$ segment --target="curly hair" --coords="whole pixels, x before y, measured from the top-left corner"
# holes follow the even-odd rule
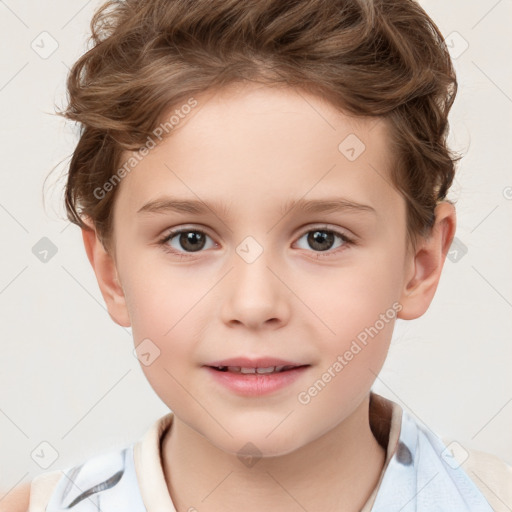
[[[124,150],[139,150],[161,122],[164,114],[196,94],[236,82],[255,81],[264,84],[281,84],[301,89],[324,98],[341,111],[361,117],[372,116],[384,119],[389,127],[392,183],[406,200],[407,234],[415,247],[417,235],[428,235],[435,221],[434,211],[438,201],[444,200],[454,177],[456,162],[461,158],[447,147],[448,116],[457,91],[457,82],[450,56],[439,28],[414,0],[109,0],[97,10],[91,21],[92,47],[75,62],[67,78],[68,106],[59,115],[80,124],[80,136],[70,162],[65,191],[66,212],[69,220],[87,230],[84,216],[90,218],[104,246],[108,248],[112,238],[112,211],[118,187],[113,186],[99,198],[96,191],[115,176]]]

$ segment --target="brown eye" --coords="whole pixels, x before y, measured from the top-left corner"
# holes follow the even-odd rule
[[[300,240],[305,239],[308,247],[298,247],[304,249],[310,248],[314,250],[311,252],[316,252],[318,256],[329,256],[337,254],[339,249],[343,250],[345,248],[351,245],[355,245],[355,242],[350,238],[344,234],[331,229],[323,228],[315,228],[317,229],[310,230],[304,233],[299,239]],[[337,238],[342,242],[335,246]]]
[[[171,232],[159,243],[165,246],[168,251],[175,253],[189,253],[198,252],[205,248],[207,238],[211,238],[207,234],[200,230],[194,229],[184,229]]]

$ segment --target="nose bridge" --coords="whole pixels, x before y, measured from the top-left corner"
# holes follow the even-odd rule
[[[276,277],[274,266],[278,266],[275,261],[273,251],[264,247],[254,236],[247,236],[235,249],[236,254],[233,255],[233,269],[231,277],[228,281],[228,292],[225,296],[225,301],[223,305],[223,315],[225,321],[238,321],[242,323],[251,324],[263,323],[268,320],[273,319],[283,320],[285,314],[287,310],[285,306],[285,285]],[[264,238],[268,241],[269,237]]]
[[[275,262],[270,249],[267,245],[270,237],[266,237],[264,241],[260,243],[256,238],[250,235],[245,238],[235,249],[236,255],[233,262],[235,266],[234,273],[235,289],[243,290],[246,294],[245,298],[250,300],[250,296],[262,293],[268,295],[274,290],[276,278],[270,270]]]

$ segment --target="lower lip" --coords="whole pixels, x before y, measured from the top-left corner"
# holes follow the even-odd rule
[[[219,371],[207,366],[206,368],[217,381],[236,393],[246,396],[259,396],[271,393],[290,385],[300,377],[310,366],[297,367],[297,368],[281,372],[269,374],[246,374],[224,371]]]

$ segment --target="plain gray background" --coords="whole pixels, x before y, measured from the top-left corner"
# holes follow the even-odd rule
[[[54,103],[63,107],[66,75],[71,64],[85,51],[90,19],[101,1],[63,0],[43,1],[0,0],[1,52],[0,86],[1,174],[0,200],[1,254],[0,277],[1,352],[0,357],[0,498],[18,483],[32,480],[37,474],[73,465],[96,453],[122,447],[140,437],[155,420],[169,411],[147,383],[135,357],[130,330],[117,326],[108,315],[83,247],[79,229],[65,220],[61,192],[68,159],[77,140],[77,129],[52,114]],[[452,51],[460,88],[451,116],[450,145],[464,154],[449,198],[457,201],[458,222],[457,239],[430,310],[418,320],[397,322],[389,357],[373,389],[400,404],[442,437],[456,440],[464,447],[487,451],[512,463],[512,345],[511,341],[512,321],[512,176],[510,158],[512,126],[512,35],[508,25],[512,15],[512,0],[431,0],[420,2],[441,29]],[[36,256],[45,236],[58,251],[44,262]],[[42,201],[43,181],[53,167],[63,161],[46,184],[46,211]]]

